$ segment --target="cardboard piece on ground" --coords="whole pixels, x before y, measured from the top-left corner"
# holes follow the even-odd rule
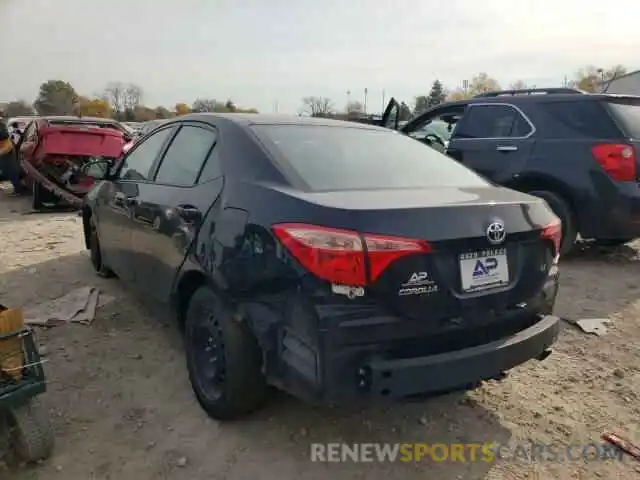
[[[113,297],[102,295],[97,287],[81,287],[63,296],[46,303],[30,307],[24,309],[24,320],[26,324],[42,326],[54,326],[69,323],[73,323],[90,324],[94,319],[97,308],[105,305],[114,299]]]

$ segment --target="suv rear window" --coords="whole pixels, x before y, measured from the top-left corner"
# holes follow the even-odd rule
[[[563,138],[575,136],[584,136],[596,138],[616,138],[620,137],[621,133],[608,113],[598,101],[581,101],[549,102],[540,102],[541,108],[557,122],[561,123],[566,129],[548,128],[547,136],[554,138]]]
[[[455,161],[418,141],[397,132],[362,128],[313,125],[254,125],[253,129],[264,142],[266,146],[285,169],[291,169],[313,191],[398,188],[417,188],[450,186],[463,187],[486,186],[487,182],[478,175]]]
[[[640,139],[640,105],[636,105],[628,103],[609,102],[609,106],[614,115],[620,122],[627,135],[634,139]]]

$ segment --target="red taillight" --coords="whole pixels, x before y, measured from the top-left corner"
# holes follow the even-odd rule
[[[541,235],[543,239],[551,240],[553,242],[555,250],[555,254],[558,255],[560,251],[562,236],[561,222],[558,219],[557,221],[548,225],[542,230]]]
[[[430,245],[424,241],[388,236],[366,234],[362,236],[356,232],[304,224],[280,224],[273,226],[274,233],[302,266],[318,277],[334,283],[357,286],[363,286],[376,280],[382,272],[390,263],[403,256],[414,253],[422,253],[431,251]],[[369,263],[369,275],[367,275],[365,257]]]
[[[595,159],[612,179],[618,181],[635,181],[637,172],[636,161],[636,153],[633,146],[622,144],[601,144],[592,147],[592,152]]]
[[[397,259],[410,254],[419,253],[426,253],[431,251],[431,247],[429,243],[425,241],[396,237],[385,236],[369,234],[365,234],[364,237],[368,254],[371,282],[375,281],[379,276],[391,263]]]

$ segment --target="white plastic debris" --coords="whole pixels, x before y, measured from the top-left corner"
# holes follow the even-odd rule
[[[611,319],[605,318],[588,318],[586,319],[580,319],[574,322],[578,327],[586,333],[592,333],[599,336],[603,336],[608,332],[607,325],[612,323]]]

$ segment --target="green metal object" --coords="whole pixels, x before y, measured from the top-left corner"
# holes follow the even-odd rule
[[[46,391],[46,385],[44,371],[42,365],[41,358],[38,352],[33,331],[27,328],[24,328],[18,331],[7,334],[0,334],[0,341],[19,336],[22,340],[24,365],[21,378],[17,380],[9,377],[5,378],[0,377],[0,410],[6,410],[15,408],[26,403],[32,398]]]

